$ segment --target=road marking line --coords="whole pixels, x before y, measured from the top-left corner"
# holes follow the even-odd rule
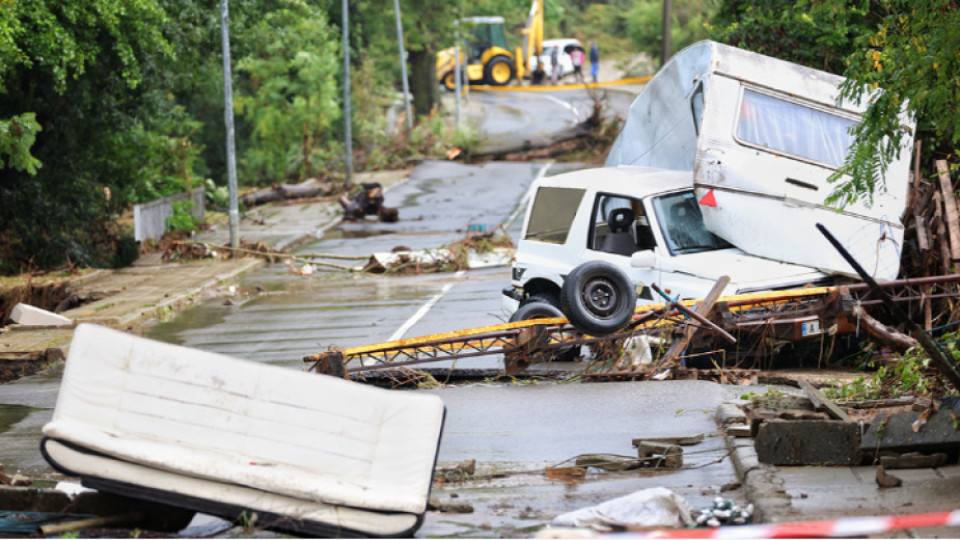
[[[457,283],[451,282],[444,285],[440,292],[432,298],[425,304],[394,333],[387,341],[395,341],[401,339],[404,334],[415,324],[426,315],[429,310],[438,303],[441,298]],[[463,276],[465,271],[461,270],[454,274],[454,278],[459,278]]]

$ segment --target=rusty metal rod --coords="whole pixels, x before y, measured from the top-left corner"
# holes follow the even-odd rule
[[[953,384],[956,389],[960,389],[960,374],[952,363],[943,354],[939,347],[933,340],[928,333],[921,328],[908,317],[895,302],[891,300],[875,281],[829,231],[821,224],[817,222],[816,227],[861,277],[870,288],[870,290],[878,295],[887,309],[906,326],[910,333],[919,343],[944,376]]]
[[[715,324],[693,310],[679,302],[675,301],[671,301],[669,307],[675,308],[685,314],[693,318],[699,322],[705,325],[717,333],[731,344],[735,344],[737,342],[736,338]],[[663,296],[666,296],[666,293],[662,291],[658,285],[654,283],[650,287]]]

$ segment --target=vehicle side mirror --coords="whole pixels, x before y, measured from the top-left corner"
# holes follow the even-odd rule
[[[657,264],[657,257],[653,249],[644,250],[635,252],[631,257],[630,262],[630,266],[636,268],[656,268]]]

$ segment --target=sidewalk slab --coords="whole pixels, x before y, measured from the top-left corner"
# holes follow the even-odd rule
[[[880,487],[876,482],[877,466],[777,466],[757,463],[754,439],[727,437],[727,444],[739,478],[744,485],[747,499],[756,506],[755,516],[758,523],[774,523],[827,520],[861,516],[890,516],[930,512],[952,511],[960,508],[960,465],[954,464],[938,468],[902,469],[887,471],[902,480],[900,487]],[[960,527],[939,527],[934,529],[912,529],[902,533],[896,533],[896,537],[960,537]]]

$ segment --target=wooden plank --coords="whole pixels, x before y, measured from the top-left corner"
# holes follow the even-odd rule
[[[937,160],[936,165],[939,173],[940,189],[942,196],[942,200],[947,229],[949,234],[949,239],[951,260],[955,262],[960,261],[960,214],[958,211],[956,197],[952,189],[952,185],[946,162],[945,160]]]
[[[915,151],[913,159],[913,163],[914,167],[910,179],[910,185],[909,194],[902,218],[906,217],[912,213],[915,214],[920,213],[913,210],[913,207],[920,198],[922,181],[920,174],[920,162],[921,140],[915,140]],[[901,220],[906,224],[905,220]]]
[[[673,363],[683,350],[700,332],[704,330],[704,326],[688,324],[684,330],[682,335],[675,339],[668,349],[661,357],[657,364],[658,370],[661,366]],[[721,293],[729,283],[731,278],[728,276],[721,276],[704,299],[697,303],[695,309],[699,314],[705,318],[709,318]]]
[[[922,216],[914,214],[918,246],[921,251],[927,251],[931,248],[931,244],[929,236],[929,231],[927,225],[927,220]]]
[[[951,257],[949,247],[947,241],[947,235],[942,212],[942,199],[940,191],[936,191],[933,198],[935,205],[935,209],[933,217],[936,227],[936,237],[941,253],[942,274],[947,274],[952,273],[950,269],[951,265]]]
[[[798,379],[798,384],[810,400],[816,410],[825,412],[830,416],[835,419],[847,422],[852,422],[851,418],[831,400],[825,396],[822,392],[805,379]]]

